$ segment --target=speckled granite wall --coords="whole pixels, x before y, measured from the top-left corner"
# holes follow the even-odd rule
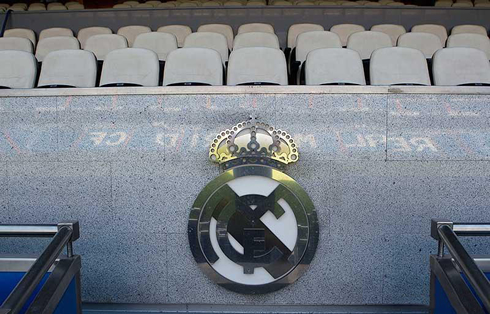
[[[442,217],[460,221],[490,221],[490,96],[406,95],[363,94],[279,95],[97,96],[0,98],[0,223],[53,223],[67,219],[79,219],[82,227],[81,239],[75,243],[75,251],[83,257],[83,300],[93,302],[165,303],[304,304],[423,304],[428,302],[428,255],[436,250],[436,244],[429,236],[429,220],[433,217]],[[287,170],[307,191],[315,203],[319,216],[321,236],[317,253],[308,272],[293,285],[278,292],[262,296],[244,296],[224,290],[213,283],[198,269],[188,248],[186,227],[189,210],[198,192],[219,173],[217,166],[207,161],[207,144],[217,132],[248,118],[250,113],[292,134],[300,148],[300,161]],[[1,240],[0,252],[24,252],[39,251],[46,240]],[[488,242],[466,241],[473,252],[490,253]]]

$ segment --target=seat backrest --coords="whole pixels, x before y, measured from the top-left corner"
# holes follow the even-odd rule
[[[427,59],[430,59],[436,51],[443,48],[439,37],[431,33],[413,33],[412,32],[401,35],[398,40],[398,47],[404,47],[417,49],[421,51]]]
[[[4,51],[0,51],[0,86],[14,89],[15,88],[33,88],[34,86],[37,74],[37,61],[32,53],[21,51],[6,50]]]
[[[433,68],[434,85],[439,85],[454,86],[468,84],[490,84],[490,64],[484,52],[474,48],[454,47],[456,48],[447,48],[439,50],[434,54],[432,70]]]
[[[363,32],[358,32],[350,35],[348,39],[347,48],[357,51],[362,59],[365,60],[370,59],[372,52],[380,48],[392,47],[391,38],[387,35],[381,32],[367,31]]]
[[[287,41],[287,46],[288,48],[292,48],[296,47],[296,42],[298,35],[299,35],[306,32],[315,31],[323,31],[324,29],[323,25],[315,24],[304,23],[302,24],[294,24],[290,26],[288,30]]]
[[[66,9],[68,8],[63,5],[59,5],[57,6],[48,7],[47,10],[49,11],[61,11],[68,10]]]
[[[136,5],[135,8],[153,8],[153,5],[145,3],[143,3]]]
[[[451,31],[451,35],[454,35],[464,33],[480,34],[488,37],[488,34],[486,28],[480,25],[459,25],[454,27]]]
[[[186,37],[184,44],[184,48],[206,48],[216,50],[220,55],[222,59],[223,64],[228,61],[228,44],[225,36],[221,34],[217,33],[207,32],[197,32],[193,33]]]
[[[296,45],[296,61],[303,62],[307,59],[307,54],[316,49],[325,48],[342,48],[342,44],[338,35],[332,32],[326,31],[313,31],[300,34],[297,38]]]
[[[220,2],[216,1],[205,1],[207,2],[203,2],[201,6],[204,7],[215,7],[222,6],[222,4]]]
[[[53,37],[61,37],[59,36],[73,37],[73,32],[71,29],[65,28],[49,28],[41,31],[39,35],[39,41],[46,38]]]
[[[42,65],[38,86],[41,87],[46,87],[56,85],[60,86],[81,87],[95,87],[97,72],[96,60],[94,54],[88,51],[80,50],[61,50],[50,52],[45,58]]]
[[[123,36],[127,39],[129,48],[130,47],[134,47],[133,46],[134,41],[138,35],[145,33],[150,33],[151,29],[146,26],[134,25],[132,26],[127,26],[119,28],[117,32],[118,35],[122,35]]]
[[[150,50],[138,48],[125,48],[123,49],[114,50],[107,54],[103,66],[100,81],[100,86],[103,86],[119,84],[132,84],[147,87],[153,87],[158,86],[159,74],[159,64],[157,54]]]
[[[36,45],[36,36],[33,30],[29,29],[21,28],[13,28],[15,29],[10,29],[5,31],[4,33],[4,37],[19,37],[29,39],[32,43],[34,48]]]
[[[197,30],[197,32],[210,32],[219,33],[225,36],[226,37],[229,50],[233,49],[233,45],[234,35],[233,30],[231,26],[226,24],[204,24],[206,25],[201,25]]]
[[[128,46],[126,38],[120,35],[114,34],[102,34],[100,35],[94,35],[88,38],[85,44],[85,50],[90,51],[96,56],[97,60],[103,61],[108,53],[114,50],[121,49],[129,47]]]
[[[423,24],[421,25],[417,25],[412,27],[411,32],[431,33],[438,36],[440,38],[442,46],[444,47],[445,46],[447,37],[448,37],[446,28],[444,26],[435,24]]]
[[[88,28],[83,28],[78,31],[78,33],[77,37],[80,43],[82,49],[85,49],[85,45],[88,38],[95,35],[108,34],[112,34],[112,30],[110,28],[104,27],[86,27]]]
[[[185,39],[188,35],[192,33],[192,31],[190,27],[185,25],[166,25],[168,26],[163,26],[159,28],[158,28],[157,32],[171,33],[172,34],[176,36],[178,44],[179,47],[183,47]]]
[[[265,47],[277,49],[280,49],[279,41],[276,35],[271,33],[257,32],[249,32],[247,33],[243,33],[239,34],[235,37],[233,50],[249,47]]]
[[[32,43],[29,39],[25,38],[15,37],[4,37],[0,38],[0,50],[18,50],[33,53],[33,47]]]
[[[164,71],[163,82],[164,86],[180,84],[189,84],[193,83],[209,85],[223,85],[223,66],[220,54],[214,50],[206,48],[181,48],[170,53],[168,56]]]
[[[159,60],[164,61],[166,60],[168,54],[172,51],[178,49],[177,41],[176,37],[172,34],[168,33],[156,32],[149,33],[144,33],[137,36],[134,43],[133,48],[142,48],[150,50],[154,52],[158,55]]]
[[[349,49],[341,48],[325,48],[323,49],[318,49],[310,52],[305,64],[305,79],[306,85],[340,84],[362,85],[366,85],[362,60],[357,52]]]
[[[137,1],[130,0],[128,1],[124,1],[123,4],[130,5],[132,7],[133,7],[139,4],[139,2]]]
[[[79,41],[74,37],[58,36],[56,37],[50,37],[41,39],[38,43],[35,56],[39,62],[43,62],[43,61],[47,54],[53,51],[69,49],[75,50],[80,49]]]
[[[484,35],[468,33],[462,33],[449,36],[447,42],[447,48],[454,47],[460,47],[475,48],[480,50],[484,52],[490,61],[490,40],[488,36]]]
[[[370,81],[371,85],[431,85],[429,73],[426,59],[423,53],[417,49],[402,47],[391,47],[389,48],[382,48],[374,51],[371,57],[370,64]]]
[[[28,9],[28,11],[46,11],[46,7],[44,6],[36,6],[30,5]]]
[[[278,49],[263,47],[251,47],[235,50],[231,53],[228,66],[227,79],[227,85],[236,85],[260,83],[283,85],[288,85],[287,68],[284,53]]]
[[[112,7],[115,9],[127,9],[132,7],[131,5],[127,4],[117,4]]]
[[[353,33],[365,31],[365,29],[363,26],[355,24],[341,24],[337,25],[334,25],[330,30],[330,31],[335,33],[339,36],[341,40],[342,46],[346,46],[347,44],[348,37]]]
[[[237,33],[238,34],[253,32],[261,32],[270,33],[274,34],[275,32],[273,26],[269,24],[263,23],[247,23],[249,24],[244,24],[239,27]]]
[[[390,36],[392,43],[393,46],[396,46],[398,38],[402,35],[406,33],[406,29],[401,25],[391,24],[378,24],[380,25],[375,25],[371,27],[371,31],[375,31],[382,32]]]

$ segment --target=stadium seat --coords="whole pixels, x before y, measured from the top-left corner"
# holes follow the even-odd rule
[[[164,71],[163,82],[163,86],[180,85],[223,85],[223,66],[221,57],[219,53],[213,49],[201,48],[182,48],[177,50],[172,51],[168,56]]]
[[[32,43],[35,48],[36,44],[36,36],[33,30],[22,28],[15,28],[13,29],[5,30],[4,37],[19,37],[29,39]]]
[[[219,33],[225,36],[226,37],[229,50],[231,50],[233,47],[234,34],[231,26],[226,24],[204,24],[206,25],[201,25],[197,30],[197,32],[210,32]]]
[[[88,38],[85,45],[85,50],[92,52],[96,56],[97,60],[102,61],[104,60],[107,54],[114,50],[121,49],[129,47],[128,46],[126,38],[120,35],[114,34],[104,34],[100,35],[94,35]]]
[[[307,55],[312,51],[316,49],[325,48],[342,48],[342,45],[339,36],[335,33],[327,31],[313,31],[300,34],[297,38],[296,45],[296,61],[302,63],[307,59]]]
[[[436,1],[434,5],[436,7],[451,7],[452,3],[452,1]]]
[[[135,40],[138,35],[145,33],[150,33],[151,29],[146,26],[135,25],[131,26],[127,26],[119,28],[117,32],[118,35],[122,35],[123,36],[127,39],[128,43],[128,47],[133,47],[134,40]]]
[[[165,3],[162,3],[157,6],[158,8],[162,8],[166,7],[167,8],[172,8],[177,6],[173,3],[167,2],[163,2]]]
[[[417,25],[412,27],[411,32],[431,33],[438,36],[440,38],[442,46],[444,47],[448,36],[447,35],[447,31],[445,27],[441,25],[431,24],[423,24],[421,25]]]
[[[153,8],[154,6],[150,4],[145,3],[141,3],[137,5],[133,8]]]
[[[157,32],[159,32],[170,33],[176,36],[178,44],[179,47],[183,47],[185,39],[188,35],[192,33],[192,29],[188,26],[182,25],[166,25],[168,26],[163,26],[159,28],[158,28]]]
[[[56,6],[48,7],[47,10],[50,11],[63,11],[68,9],[63,5],[58,5],[60,6]]]
[[[265,47],[277,49],[280,49],[279,41],[276,35],[271,33],[257,32],[250,32],[248,33],[243,33],[239,34],[235,37],[233,50],[249,47]]]
[[[253,32],[262,32],[275,34],[273,26],[269,24],[261,23],[250,23],[248,24],[244,24],[239,27],[237,33],[238,34]]]
[[[133,7],[139,4],[139,3],[138,1],[134,1],[130,0],[131,1],[127,1],[123,2],[123,4],[130,5],[132,7]]]
[[[295,24],[290,26],[288,30],[287,39],[287,47],[292,49],[292,48],[296,47],[296,40],[299,34],[312,31],[324,31],[324,27],[318,24],[314,24],[305,23],[301,24]]]
[[[318,49],[310,52],[305,64],[305,79],[306,85],[366,85],[363,66],[362,62],[358,53],[355,51],[343,48],[326,48],[322,49]]]
[[[478,25],[458,25],[453,28],[451,32],[451,35],[466,33],[478,34],[483,35],[488,37],[487,31],[485,27]]]
[[[342,46],[346,46],[347,44],[348,37],[353,33],[365,31],[365,29],[363,26],[355,24],[340,24],[333,26],[330,30],[330,31],[336,33],[340,38],[342,45]]]
[[[196,2],[182,2],[177,6],[182,7],[199,7],[199,4]]]
[[[59,2],[51,2],[47,4],[47,8],[48,10],[53,7],[58,6],[64,6],[64,4]]]
[[[162,3],[161,1],[157,0],[149,0],[151,1],[147,1],[144,3],[152,5],[154,7],[156,7]]]
[[[382,32],[390,36],[392,43],[393,46],[396,46],[398,38],[402,35],[406,33],[406,32],[405,28],[401,25],[389,24],[378,24],[380,25],[375,25],[371,27],[371,31],[375,31]]]
[[[243,6],[243,3],[236,1],[228,1],[224,3],[223,6]]]
[[[153,87],[158,86],[159,74],[159,64],[157,54],[150,50],[138,48],[126,48],[112,51],[107,54],[103,66],[100,81],[100,86],[104,87],[117,86],[136,86]]]
[[[37,63],[33,54],[21,51],[4,50],[6,51],[0,51],[0,88],[33,88],[34,86],[37,74]]]
[[[227,79],[227,85],[288,85],[287,67],[284,53],[278,49],[262,47],[251,47],[235,50],[231,53],[228,66]]]
[[[207,1],[201,4],[202,7],[216,7],[221,6],[223,5],[219,2],[215,1]]]
[[[466,7],[473,7],[473,3],[469,2],[460,2],[458,3],[453,3],[451,7],[457,7],[455,8]]]
[[[228,60],[228,53],[229,53],[227,40],[225,36],[221,34],[217,33],[207,32],[197,32],[193,33],[186,37],[184,44],[184,48],[206,48],[216,50],[220,55],[224,65]]]
[[[156,32],[144,33],[137,36],[134,43],[133,48],[142,48],[150,50],[156,53],[160,61],[165,61],[169,53],[174,50],[178,49],[177,40],[175,35],[169,33]]]
[[[457,34],[449,36],[447,42],[447,47],[461,47],[474,48],[478,49],[486,53],[488,59],[490,60],[490,41],[489,37],[485,35],[476,34],[460,33],[462,34]]]
[[[51,52],[44,58],[39,79],[38,87],[82,87],[95,87],[97,71],[97,67],[94,54],[88,51],[80,50],[59,50]]]
[[[78,31],[78,33],[77,37],[80,43],[82,49],[85,49],[85,45],[88,38],[95,35],[108,34],[112,34],[112,30],[110,28],[104,27],[90,27],[86,28],[83,28]]]
[[[410,33],[412,32],[401,35],[398,40],[398,46],[401,47],[412,48],[420,50],[424,54],[427,59],[431,59],[434,53],[438,50],[443,48],[439,36],[429,33]]]
[[[17,37],[5,37],[1,38],[0,36],[0,50],[18,50],[28,52],[33,54],[34,50],[32,43],[29,39]]]
[[[291,6],[294,4],[288,1],[283,1],[279,0],[281,1],[276,1],[271,5],[276,6]]]
[[[131,8],[131,5],[125,4],[117,4],[112,7],[115,9],[127,9]]]
[[[384,33],[371,31],[356,32],[349,36],[347,44],[347,48],[354,50],[358,52],[362,60],[366,60],[370,59],[372,52],[380,48],[392,47],[392,42],[390,37]]]
[[[61,37],[59,36],[73,37],[73,32],[71,29],[65,28],[48,28],[50,29],[45,29],[40,32],[39,37],[39,41],[46,38],[53,37]]]
[[[28,9],[26,10],[29,11],[46,11],[46,7],[43,5],[44,6],[39,6],[35,5],[37,6],[30,5]]]
[[[38,43],[35,56],[39,62],[43,62],[44,58],[46,57],[49,52],[60,50],[71,49],[76,50],[81,48],[77,39],[73,37],[61,36],[56,36],[54,37],[50,37],[41,39]]]
[[[490,85],[490,64],[487,57],[483,51],[473,48],[467,48],[458,47],[454,48],[447,48],[439,50],[434,54],[432,67],[435,85],[451,86],[466,85]]]
[[[391,47],[389,48],[383,48],[375,50],[372,54],[370,64],[370,81],[371,85],[430,85],[430,77],[426,59],[423,53],[417,49],[401,47]]]

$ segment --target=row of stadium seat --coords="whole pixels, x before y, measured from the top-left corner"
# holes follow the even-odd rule
[[[38,87],[52,87],[137,86],[154,87],[159,85],[159,78],[163,75],[163,86],[182,85],[223,85],[225,81],[229,85],[288,85],[286,60],[283,52],[277,49],[262,47],[237,49],[231,53],[226,76],[220,54],[213,49],[201,48],[184,48],[175,50],[169,53],[163,72],[160,73],[158,55],[150,50],[138,48],[125,48],[112,51],[106,56],[102,69],[99,82],[97,85],[97,64],[95,56],[90,52],[82,50],[60,50],[49,53],[44,60],[39,77]],[[416,49],[401,47],[375,49],[370,64],[370,77],[371,85],[432,85],[426,60],[423,54]],[[362,61],[357,52],[344,48],[324,48],[315,50],[308,54],[305,66],[305,79],[307,85],[366,85]],[[490,64],[484,53],[479,50],[471,48],[444,48],[436,52],[433,59],[434,85],[490,85]],[[0,85],[4,88],[31,88],[36,86],[37,61],[31,53],[20,51],[0,51]]]
[[[0,3],[0,11],[5,11],[9,9],[13,11],[49,11],[72,10],[81,10],[85,9],[84,5],[74,1],[71,1],[64,4],[57,2],[49,3],[46,5],[43,3],[33,3],[29,5],[25,3],[15,3],[11,5],[4,3]]]

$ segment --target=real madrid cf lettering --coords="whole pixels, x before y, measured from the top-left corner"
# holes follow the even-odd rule
[[[299,157],[298,149],[292,137],[286,132],[252,118],[218,134],[210,145],[209,154],[210,160],[220,165],[224,172],[205,186],[193,204],[189,219],[189,242],[194,257],[202,270],[219,285],[234,291],[250,294],[271,292],[282,288],[298,279],[306,270],[315,253],[318,240],[318,225],[316,213],[312,202],[306,193],[296,181],[283,172],[286,165],[297,162]]]

